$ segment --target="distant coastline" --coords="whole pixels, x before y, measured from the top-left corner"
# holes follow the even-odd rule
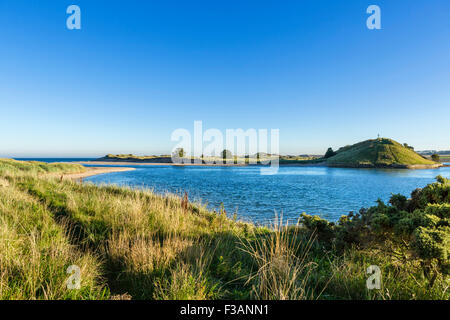
[[[436,169],[442,167],[450,167],[450,165],[444,164],[427,164],[405,165],[400,165],[396,164],[392,165],[380,165],[376,166],[366,165],[331,164],[324,161],[321,162],[309,163],[280,163],[279,166],[284,167],[325,167],[348,168],[362,168],[369,169],[367,168],[380,169]],[[116,165],[125,166],[129,165],[138,166],[213,166],[228,167],[259,166],[265,166],[261,164],[249,164],[239,163],[235,164],[205,163],[183,163],[181,164],[169,162],[158,162],[136,161],[131,160],[127,161],[117,161],[93,160],[91,161],[79,161],[74,163],[85,165]]]
[[[446,165],[439,162],[439,156],[435,159],[430,159],[414,151],[414,148],[406,143],[402,144],[387,138],[378,138],[364,141],[342,147],[335,151],[330,147],[323,156],[284,156],[259,152],[251,155],[234,155],[228,150],[223,150],[220,157],[205,156],[197,157],[186,156],[183,148],[179,148],[173,153],[173,157],[179,158],[179,163],[173,163],[171,155],[151,156],[138,156],[131,154],[110,154],[95,160],[87,162],[77,162],[82,164],[125,165],[163,165],[186,166],[224,166],[273,165],[273,160],[277,161],[279,166],[319,166],[345,168],[369,168],[392,169],[435,169]]]
[[[155,166],[220,166],[224,167],[237,166],[246,166],[249,164],[229,164],[223,163],[225,164],[216,163],[218,164],[198,163],[183,163],[161,162],[157,162],[135,161],[117,161],[94,160],[90,161],[82,161],[72,162],[75,163],[85,165],[116,165],[125,166],[129,165],[138,166],[144,166],[148,165]]]

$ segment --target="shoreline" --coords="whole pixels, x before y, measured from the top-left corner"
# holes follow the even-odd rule
[[[85,172],[77,173],[72,173],[60,175],[62,179],[80,179],[101,174],[117,172],[131,171],[135,170],[135,168],[115,167],[85,167],[86,171]]]
[[[137,162],[129,161],[77,161],[79,162],[72,162],[83,165],[101,165],[110,166],[114,165],[125,166],[202,166],[225,167],[261,166],[265,166],[260,164],[246,164],[242,163],[236,164],[219,164],[197,163],[186,163],[180,164],[168,162],[147,162],[135,161]],[[324,162],[317,163],[280,163],[279,167],[325,167],[367,169],[407,169],[411,170],[424,169],[437,169],[443,167],[449,167],[450,165],[443,164],[423,165],[404,165],[382,166],[354,166],[350,165],[328,164]]]
[[[83,165],[104,165],[109,166],[113,165],[126,166],[203,166],[226,167],[233,167],[256,166],[267,166],[269,165],[255,164],[250,164],[242,163],[234,164],[236,163],[231,164],[223,163],[225,164],[215,163],[186,163],[180,164],[168,162],[146,162],[120,161],[79,161],[75,162],[70,162]],[[284,166],[288,167],[293,166],[302,167],[306,166],[311,167],[326,167],[327,165],[323,163],[279,163],[280,168]]]

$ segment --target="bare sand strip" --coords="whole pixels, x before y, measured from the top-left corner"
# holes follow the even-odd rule
[[[62,175],[62,178],[66,179],[82,179],[87,177],[105,173],[118,172],[128,171],[135,170],[135,168],[117,167],[86,167],[86,171],[81,173],[76,173],[66,174]]]

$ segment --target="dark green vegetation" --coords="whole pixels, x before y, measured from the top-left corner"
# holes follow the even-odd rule
[[[172,154],[173,157],[181,158],[185,157],[185,152],[183,148],[177,148]]]
[[[8,162],[0,167],[0,299],[244,299],[248,298],[285,299],[449,299],[448,264],[449,181],[442,178],[420,191],[416,191],[410,200],[400,196],[392,196],[391,205],[382,204],[343,218],[338,224],[332,224],[317,217],[305,216],[301,218],[302,225],[287,227],[277,223],[274,228],[263,228],[229,219],[224,209],[214,213],[199,205],[190,203],[186,197],[156,195],[151,192],[108,186],[100,187],[57,178],[62,174],[79,170],[79,166],[66,165],[62,167],[37,163]],[[371,265],[378,265],[383,273],[381,290],[367,290],[366,285],[366,268]],[[81,290],[66,289],[67,269],[72,264],[81,268]],[[53,171],[56,175],[43,173]]]
[[[429,185],[422,189],[418,189],[413,192],[410,199],[398,194],[392,196],[388,205],[378,200],[378,205],[367,209],[361,209],[358,214],[351,214],[341,217],[338,223],[332,223],[314,216],[302,215],[302,222],[310,230],[316,230],[319,241],[342,252],[347,248],[354,246],[358,248],[369,248],[374,252],[378,251],[392,262],[392,272],[399,273],[399,268],[416,268],[420,270],[422,279],[428,284],[423,290],[435,290],[437,278],[442,280],[440,290],[447,290],[450,280],[450,180],[437,176],[437,182]],[[402,279],[408,283],[413,286],[408,279]],[[413,279],[417,280],[416,275],[410,275]]]
[[[441,161],[440,160],[440,155],[436,154],[434,154],[431,156],[431,160],[437,162]]]
[[[331,148],[328,148],[323,158],[327,159],[336,155],[337,153],[333,151],[334,150],[330,147]]]
[[[428,167],[439,165],[435,162],[427,159],[416,153],[411,147],[403,145],[393,140],[384,138],[380,138],[378,139],[368,140],[349,146],[344,147],[337,150],[336,154],[326,160],[326,164],[330,166],[347,167],[419,167],[421,166]]]

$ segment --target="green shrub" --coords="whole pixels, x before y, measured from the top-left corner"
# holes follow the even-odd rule
[[[350,214],[341,218],[337,224],[331,223],[317,217],[313,217],[302,214],[300,220],[304,227],[312,231],[317,231],[319,240],[333,243],[336,248],[347,248],[355,245],[360,247],[379,246],[384,246],[385,251],[403,255],[420,262],[423,274],[427,277],[431,288],[439,272],[444,277],[448,275],[450,270],[450,181],[438,175],[437,182],[428,185],[421,190],[415,190],[409,199],[401,195],[392,195],[388,206],[379,200],[377,206],[360,210],[359,214]]]
[[[433,154],[431,157],[432,160],[436,162],[439,162],[440,160],[440,155],[438,154]]]
[[[336,151],[335,153],[331,147],[329,148],[328,148],[324,156],[325,159],[329,158],[335,155],[336,155]]]

